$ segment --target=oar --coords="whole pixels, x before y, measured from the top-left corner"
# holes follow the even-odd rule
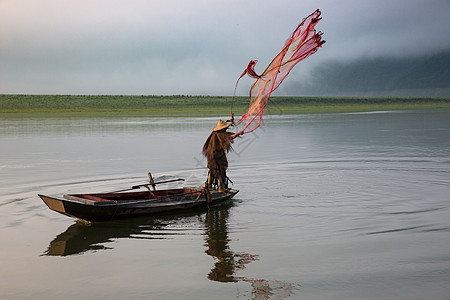
[[[109,192],[106,194],[115,193],[132,190],[135,189],[139,189],[139,188],[147,186],[160,184],[174,182],[179,181],[183,181],[185,180],[181,178],[177,178],[177,179],[168,180],[157,182],[145,184],[136,185],[131,187],[132,188],[125,189]]]

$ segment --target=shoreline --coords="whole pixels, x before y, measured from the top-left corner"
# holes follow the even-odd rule
[[[232,97],[224,96],[149,96],[91,95],[0,95],[0,118],[75,117],[122,117],[157,116],[164,117],[191,116],[195,117],[206,116],[218,116],[230,114]],[[266,113],[275,115],[326,113],[364,112],[393,110],[450,109],[450,97],[437,98],[415,97],[385,97],[381,98],[355,97],[299,97],[273,96],[269,101]],[[234,101],[233,110],[237,116],[245,113],[248,108],[248,97],[236,97]]]

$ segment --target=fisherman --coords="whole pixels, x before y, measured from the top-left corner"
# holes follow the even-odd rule
[[[234,124],[234,113],[231,114],[231,119],[226,121],[219,120],[217,125],[207,139],[203,147],[202,153],[207,159],[207,166],[209,170],[207,183],[207,187],[217,190],[224,191],[228,190],[228,183],[229,179],[226,175],[226,170],[228,167],[228,162],[225,154],[232,150],[231,144],[235,138],[244,134],[243,130],[237,133],[228,132],[227,128]]]

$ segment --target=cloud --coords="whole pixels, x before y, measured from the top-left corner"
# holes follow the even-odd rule
[[[353,56],[396,56],[415,55],[448,49],[450,45],[450,20],[447,16],[450,12],[450,2],[433,0],[429,1],[413,0],[409,1],[345,1],[346,5],[334,7],[324,30],[327,34],[327,38],[333,46],[331,46],[331,57],[351,58]]]
[[[116,94],[193,94],[228,95],[232,93],[237,77],[250,59],[258,59],[257,71],[261,72],[281,48],[287,37],[302,19],[317,8],[322,9],[323,19],[318,26],[327,42],[317,53],[298,65],[290,76],[307,76],[312,67],[330,59],[349,60],[363,57],[417,55],[450,48],[450,3],[445,0],[406,0],[390,1],[384,0],[310,1],[281,0],[277,1],[199,0],[138,1],[98,0],[89,1],[55,0],[26,1],[20,0],[0,0],[0,93]],[[247,95],[251,80],[243,81],[239,94]]]

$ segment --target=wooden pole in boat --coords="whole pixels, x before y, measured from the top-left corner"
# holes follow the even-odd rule
[[[106,192],[106,194],[113,193],[115,193],[127,191],[135,189],[138,189],[142,187],[147,187],[152,184],[148,183],[150,184],[142,184],[133,186],[130,188],[119,190],[114,191],[110,192]],[[154,182],[154,185],[160,184],[173,182],[180,181],[184,181],[184,179],[180,178],[176,178],[178,179],[167,180],[158,182]]]
[[[184,181],[184,179],[182,178],[178,178],[176,179],[168,180],[156,182],[152,183],[155,185],[160,184],[173,182],[180,181]],[[140,187],[152,185],[150,183],[149,184],[145,184],[137,185],[133,186],[132,189],[140,188]]]
[[[152,186],[153,191],[157,190],[156,189],[156,186],[152,176],[151,173],[152,172],[148,172],[149,181],[151,186]]]

